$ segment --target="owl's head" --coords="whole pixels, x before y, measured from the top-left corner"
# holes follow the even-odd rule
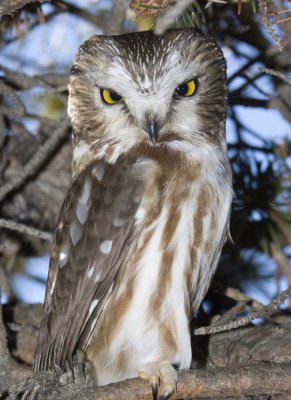
[[[152,145],[167,141],[170,136],[177,133],[190,140],[220,141],[224,133],[226,110],[226,68],[223,54],[212,39],[192,29],[171,30],[160,37],[149,31],[110,37],[106,36],[95,36],[86,41],[80,48],[72,68],[69,86],[69,102],[68,111],[73,125],[75,145],[79,141],[90,143],[96,139],[111,139],[124,140],[128,138],[147,142]]]

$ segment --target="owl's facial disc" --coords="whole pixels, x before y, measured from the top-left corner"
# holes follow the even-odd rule
[[[152,144],[155,145],[159,140],[159,130],[163,127],[164,121],[161,117],[161,112],[157,112],[156,107],[151,108],[150,103],[146,107],[146,100],[140,108],[149,108],[141,116],[133,111],[134,115],[130,114],[136,121],[138,126],[147,133]],[[186,80],[177,86],[174,91],[167,107],[172,109],[172,103],[176,103],[183,99],[192,97],[196,92],[198,81],[195,77],[194,79]],[[114,91],[116,90],[100,88],[100,95],[102,100],[105,105],[110,107],[122,102],[124,106],[124,111],[130,113],[130,108],[127,104],[127,98]],[[161,102],[163,99],[159,98],[159,87],[152,96],[152,102],[159,105],[158,111],[161,111]],[[166,110],[166,115],[168,115],[170,110]]]
[[[211,39],[191,29],[169,31],[159,37],[150,32],[142,32],[111,37],[103,36],[94,36],[82,45],[75,61],[70,79],[68,112],[71,119],[75,138],[89,143],[99,140],[115,139],[123,143],[127,140],[139,142],[144,141],[153,145],[165,143],[176,135],[184,140],[200,142],[209,140],[214,141],[219,137],[218,131],[223,133],[226,114],[226,76],[225,63],[222,52]]]

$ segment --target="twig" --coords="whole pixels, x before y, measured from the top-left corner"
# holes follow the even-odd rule
[[[286,75],[283,73],[279,71],[276,71],[272,69],[262,67],[258,68],[263,72],[267,74],[269,74],[277,77],[288,83],[290,86],[291,84],[291,78]]]
[[[280,292],[278,296],[267,305],[262,307],[261,309],[253,312],[245,316],[225,324],[198,328],[194,330],[194,335],[203,335],[216,333],[234,329],[247,325],[251,321],[255,319],[267,316],[277,309],[277,307],[285,302],[291,295],[291,286],[287,290]]]
[[[242,105],[247,107],[262,108],[269,108],[270,104],[269,100],[253,98],[238,96],[233,92],[229,94],[228,103],[230,105]]]
[[[41,75],[35,75],[33,76],[13,71],[4,66],[0,64],[0,68],[5,74],[2,79],[12,85],[14,88],[26,90],[36,86],[43,86],[48,88],[52,88],[60,90],[60,88],[64,89],[67,85],[68,81],[68,76],[60,74],[49,73]]]
[[[68,122],[67,117],[63,121],[53,134],[48,138],[44,144],[40,146],[29,162],[27,163],[19,174],[3,185],[0,190],[0,202],[10,193],[25,183],[27,179],[31,177],[38,172],[39,169],[54,151],[60,142],[64,139],[67,134]]]
[[[37,237],[44,240],[51,241],[53,240],[53,234],[30,227],[24,224],[18,223],[13,221],[0,218],[0,227],[8,229],[22,233],[32,236]]]
[[[0,106],[0,110],[1,114],[14,117],[14,116],[18,116],[23,117],[25,113],[25,108],[22,102],[14,90],[9,86],[2,81],[0,79],[0,93],[1,95],[9,97],[13,104],[13,107]]]
[[[159,35],[164,33],[175,21],[184,11],[185,9],[193,3],[193,0],[178,0],[172,8],[163,15],[158,18],[155,27],[155,33]]]
[[[282,51],[284,47],[283,46],[282,40],[279,36],[275,31],[268,17],[273,14],[274,14],[274,10],[271,10],[269,1],[265,0],[258,0],[258,6],[259,14],[261,18],[263,23],[270,35],[281,51]]]

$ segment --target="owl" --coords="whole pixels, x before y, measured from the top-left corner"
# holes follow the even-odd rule
[[[43,316],[37,345],[34,371],[45,370],[70,363],[77,349],[81,349],[92,364],[96,386],[139,376],[148,380],[152,388],[153,399],[166,399],[176,390],[177,369],[189,369],[191,361],[190,321],[204,297],[216,268],[222,247],[227,237],[232,196],[232,179],[225,139],[226,99],[226,68],[223,54],[212,39],[192,29],[171,30],[160,37],[149,31],[115,36],[93,36],[80,47],[72,68],[69,83],[68,113],[73,126],[73,178],[60,212],[53,243]]]

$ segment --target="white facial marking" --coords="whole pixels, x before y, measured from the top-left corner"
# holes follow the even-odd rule
[[[107,254],[110,253],[110,252],[112,248],[112,242],[113,244],[112,240],[107,240],[103,241],[100,245],[100,249],[103,254]]]

